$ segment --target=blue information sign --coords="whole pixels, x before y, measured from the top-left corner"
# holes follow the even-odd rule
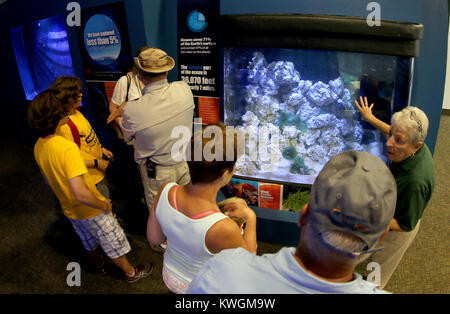
[[[95,82],[102,81],[116,81],[127,72],[132,61],[128,35],[128,29],[126,20],[124,2],[119,2],[102,6],[83,9],[81,16],[81,26],[77,30],[79,41],[84,46],[80,51],[84,67],[86,80]]]

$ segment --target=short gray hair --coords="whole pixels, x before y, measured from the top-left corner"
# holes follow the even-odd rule
[[[366,245],[362,240],[355,236],[341,231],[326,231],[319,234],[315,233],[308,223],[302,228],[305,228],[304,236],[304,240],[310,254],[316,262],[333,259],[339,264],[355,266],[367,257],[368,254],[364,254],[359,256],[352,256],[349,254],[341,253],[338,251],[351,252],[361,252],[366,249]],[[336,248],[336,250],[330,249],[330,247]]]
[[[402,130],[407,131],[412,145],[414,145],[420,142],[424,142],[427,135],[429,123],[428,119],[425,113],[420,109],[416,107],[411,106],[407,106],[400,111],[395,113],[392,117],[391,122],[391,126],[395,126]]]

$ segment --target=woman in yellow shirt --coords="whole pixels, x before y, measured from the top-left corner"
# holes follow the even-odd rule
[[[149,275],[152,269],[152,264],[132,266],[127,260],[126,255],[131,249],[125,234],[115,218],[111,214],[112,207],[111,201],[100,194],[90,176],[76,144],[58,135],[59,128],[67,123],[70,106],[59,101],[57,97],[58,91],[46,90],[35,97],[28,110],[28,117],[30,124],[40,136],[34,147],[34,157],[45,180],[50,186],[60,202],[64,214],[69,220],[82,241],[85,248],[99,270],[104,271],[104,262],[99,251],[99,246],[116,266],[124,272],[126,281],[132,283]]]

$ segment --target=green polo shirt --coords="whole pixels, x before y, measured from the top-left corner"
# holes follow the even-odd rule
[[[397,187],[397,199],[396,208],[394,216],[401,228],[406,231],[410,231],[414,229],[417,223],[421,218],[434,189],[434,167],[432,155],[425,143],[414,155],[399,163],[391,163],[390,168],[393,175],[396,181]]]

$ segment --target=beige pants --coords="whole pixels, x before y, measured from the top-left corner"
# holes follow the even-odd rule
[[[383,250],[373,254],[371,257],[371,261],[379,264],[381,273],[381,284],[379,288],[382,289],[386,286],[395,270],[399,264],[404,254],[412,243],[418,232],[420,224],[420,219],[414,230],[408,232],[394,231],[390,231],[386,237],[376,246],[379,247],[383,247]]]
[[[143,184],[145,199],[149,210],[150,211],[152,207],[156,196],[160,188],[164,183],[171,182],[175,182],[180,185],[184,185],[190,182],[189,170],[186,162],[182,162],[170,166],[156,165],[156,177],[153,179],[148,178],[147,173],[147,169],[145,163],[139,165],[139,169],[141,177]]]

